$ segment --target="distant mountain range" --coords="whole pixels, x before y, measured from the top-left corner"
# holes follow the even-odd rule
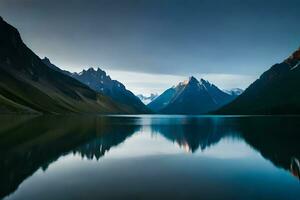
[[[237,98],[232,102],[222,108],[215,113],[218,114],[265,114],[269,115],[280,114],[300,114],[300,66],[300,48],[291,55],[291,56],[281,63],[273,65],[270,69],[262,74],[258,80],[253,83]]]
[[[84,70],[79,73],[72,73],[61,69],[55,65],[51,63],[48,58],[44,58],[43,61],[46,65],[50,67],[76,79],[82,83],[88,86],[92,89],[109,97],[118,103],[133,110],[134,113],[149,113],[150,109],[145,106],[138,97],[135,96],[131,91],[127,90],[123,84],[118,81],[112,79],[107,75],[105,71],[104,71],[99,68],[96,70],[93,68],[89,68],[88,70]]]
[[[157,112],[167,114],[204,114],[208,112],[213,111],[228,103],[234,99],[237,95],[231,95],[224,92],[214,85],[202,79],[199,82],[195,77],[191,76],[188,81],[181,82],[178,85],[168,89],[164,92],[148,105],[148,107]]]
[[[232,88],[234,89],[226,90],[222,90],[225,92],[230,95],[237,96],[241,95],[244,91],[243,89],[237,88]]]
[[[146,96],[142,94],[137,95],[138,98],[146,105],[153,101],[157,96],[158,98],[158,94],[152,94],[154,93],[150,94],[150,96]]]
[[[56,114],[79,113],[136,113],[136,109],[117,103],[101,93],[97,93],[89,87],[77,80],[63,73],[58,70],[54,70],[50,68],[33,52],[24,44],[17,29],[13,27],[0,18],[0,106],[0,113],[47,113]]]
[[[121,83],[110,78],[103,70],[90,68],[79,73],[73,73],[63,70],[51,63],[48,58],[41,59],[24,44],[17,29],[7,23],[0,16],[0,113],[44,113],[57,114],[80,113],[110,113],[137,114],[153,112],[167,114],[204,114],[208,113],[223,114],[266,114],[270,115],[277,114],[300,114],[300,48],[288,58],[281,63],[274,65],[244,91],[238,88],[223,91],[214,85],[202,79],[199,81],[192,76],[188,80],[168,89],[160,95],[152,95],[148,97],[141,95],[136,96]]]

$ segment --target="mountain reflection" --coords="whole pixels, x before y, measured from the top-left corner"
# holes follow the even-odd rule
[[[300,161],[296,158],[292,158],[290,168],[291,173],[300,180]]]
[[[300,150],[299,146],[300,136],[298,128],[299,122],[299,118],[278,117],[260,117],[252,118],[244,117],[240,118],[236,117],[232,118],[210,117],[186,117],[170,118],[150,117],[146,119],[143,117],[94,117],[88,116],[80,117],[44,116],[42,117],[0,117],[0,124],[0,198],[12,193],[19,185],[19,184],[41,167],[45,171],[49,165],[60,157],[71,153],[80,155],[85,158],[98,160],[108,152],[111,148],[119,145],[132,135],[140,130],[142,126],[149,126],[152,133],[159,134],[168,140],[191,152],[195,152],[200,149],[203,150],[216,144],[224,137],[234,137],[244,141],[259,152],[265,158],[269,160],[276,166],[288,170],[295,176],[299,178],[300,170],[299,160],[300,156]]]
[[[240,136],[234,131],[235,126],[236,128],[235,120],[230,119],[228,118],[225,124],[223,119],[213,118],[202,118],[190,117],[183,120],[185,121],[177,121],[177,123],[171,124],[173,125],[152,123],[151,128],[152,132],[163,135],[167,139],[177,144],[186,151],[194,153],[200,148],[202,151],[211,146],[217,143],[224,137],[236,137]]]
[[[126,126],[118,127],[118,125],[114,125],[116,126],[110,126],[109,130],[105,129],[105,134],[101,135],[101,137],[97,137],[88,142],[73,150],[74,154],[78,153],[80,154],[82,158],[92,159],[96,158],[96,160],[99,160],[107,152],[112,148],[110,147],[116,146],[123,142],[134,133],[138,130],[138,126],[137,125],[133,126]]]
[[[140,125],[135,122],[136,118],[123,118],[121,124],[118,118],[92,117],[74,117],[45,116],[36,118],[28,117],[17,117],[1,118],[0,123],[4,123],[0,127],[0,182],[0,198],[1,198],[14,191],[20,183],[40,168],[46,170],[49,164],[56,160],[61,156],[73,152],[77,152],[88,158],[98,158],[105,154],[112,146],[116,146],[139,129]]]
[[[300,150],[299,146],[300,136],[299,126],[300,122],[300,117],[258,117],[256,118],[239,118],[238,121],[239,127],[239,131],[244,140],[255,149],[260,152],[263,157],[269,160],[276,166],[288,170],[295,176],[300,180],[299,174],[300,168],[299,162],[300,156]]]

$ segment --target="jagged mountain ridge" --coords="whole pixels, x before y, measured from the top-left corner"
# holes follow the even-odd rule
[[[148,105],[148,107],[160,113],[169,114],[203,114],[216,109],[233,100],[235,97],[224,92],[214,85],[203,79],[202,78],[199,82],[195,77],[191,76],[188,81],[181,82],[176,86],[170,88]]]
[[[136,113],[149,113],[150,111],[141,101],[139,98],[134,95],[131,91],[127,90],[125,86],[121,82],[114,80],[112,80],[108,74],[104,71],[99,68],[98,67],[96,71],[94,68],[89,68],[88,70],[84,70],[78,73],[72,73],[68,71],[62,69],[51,63],[48,58],[43,58],[43,62],[53,69],[57,70],[65,74],[74,78],[84,84],[88,86],[92,89],[109,97],[115,101],[127,107],[128,107]]]
[[[265,115],[284,114],[300,114],[300,89],[299,91],[300,83],[300,48],[287,59],[281,63],[273,65],[270,69],[265,72],[253,83],[237,98],[234,101],[217,111],[216,114],[261,114]]]
[[[73,73],[72,76],[73,77],[78,80],[87,85],[96,91],[101,92],[106,95],[110,97],[115,101],[122,104],[132,107],[139,113],[149,113],[150,111],[142,102],[139,98],[134,95],[131,91],[127,90],[125,86],[120,82],[116,80],[112,80],[109,75],[107,75],[105,71],[104,71],[99,68],[98,67],[96,71],[94,68],[90,68],[87,70],[83,70],[82,72],[78,73]]]
[[[0,113],[51,113],[55,114],[78,113],[130,113],[131,111],[114,102],[110,99],[92,90],[88,87],[80,82],[64,74],[50,68],[43,63],[41,59],[24,44],[17,29],[10,25],[0,18],[0,106]]]

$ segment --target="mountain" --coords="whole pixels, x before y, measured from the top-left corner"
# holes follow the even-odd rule
[[[76,79],[82,83],[88,86],[92,89],[100,93],[104,94],[120,104],[131,109],[135,113],[149,113],[150,111],[141,101],[139,98],[134,95],[131,91],[127,90],[123,84],[118,81],[112,79],[107,75],[105,71],[104,71],[99,68],[96,71],[94,68],[90,68],[79,73],[72,73],[68,71],[62,69],[51,63],[49,59],[45,57],[43,60],[44,63],[51,68],[72,77]]]
[[[94,91],[87,86],[76,80],[56,70],[53,70],[43,63],[41,59],[24,44],[17,29],[7,23],[0,17],[0,104],[0,113],[51,113],[55,114],[76,113],[130,113],[130,110],[114,102],[105,96]]]
[[[271,114],[269,115],[278,114],[300,114],[300,89],[299,91],[300,83],[300,48],[289,57],[281,63],[273,65],[270,69],[265,72],[253,83],[237,98],[232,102],[222,108],[215,113],[220,114]]]
[[[63,70],[55,65],[51,63],[52,62],[48,59],[50,58],[44,57],[42,60],[42,62],[48,66],[50,68],[54,70],[65,74],[69,76],[71,76],[74,74],[68,71],[64,70]]]
[[[200,83],[195,77],[190,77],[188,81],[181,82],[178,85],[168,89],[148,105],[149,108],[157,112],[167,114],[203,114],[217,109],[233,100],[235,97],[224,92],[218,88],[214,85],[202,79],[201,78]]]
[[[243,89],[237,88],[233,88],[229,90],[225,90],[223,91],[230,95],[234,96],[238,96],[242,94],[244,91]]]
[[[145,96],[141,94],[137,95],[138,98],[146,105],[153,101],[157,96],[158,98],[158,94],[152,94],[154,93],[150,94],[150,96]]]
[[[82,72],[78,73],[74,73],[73,72],[72,77],[87,85],[91,88],[96,91],[101,92],[110,97],[115,101],[123,105],[130,107],[134,109],[136,113],[148,113],[150,112],[149,108],[145,106],[138,97],[137,97],[130,91],[126,89],[124,85],[120,82],[116,80],[113,80],[106,74],[107,73],[99,68],[96,71],[94,68],[90,68],[87,70],[83,70]]]
[[[176,91],[175,87],[171,87],[173,88],[170,88],[165,91],[151,102],[148,104],[147,105],[150,109],[156,112],[160,112],[164,107],[168,105],[174,95],[175,95]]]
[[[55,65],[51,63],[49,59],[45,57],[43,61],[46,65],[55,70],[65,74],[74,78],[97,92],[102,93],[109,97],[115,101],[131,110],[135,113],[149,113],[150,111],[141,101],[139,98],[134,95],[131,91],[127,90],[123,84],[118,81],[112,79],[107,75],[105,71],[104,71],[99,68],[96,71],[94,68],[90,68],[79,73],[73,73],[63,70]]]
[[[217,125],[213,118],[206,117],[200,118],[196,118],[190,117],[192,118],[185,118],[184,123],[181,123],[179,118],[173,118],[174,122],[170,125],[163,125],[155,123],[151,124],[151,128],[153,132],[161,135],[172,142],[178,144],[179,147],[184,149],[185,151],[194,153],[198,150],[204,151],[206,149],[218,143],[222,138],[227,137],[232,137],[237,136],[239,132],[232,131],[232,127],[226,125],[226,123],[236,120],[229,118]],[[175,122],[177,120],[179,120],[178,122]]]

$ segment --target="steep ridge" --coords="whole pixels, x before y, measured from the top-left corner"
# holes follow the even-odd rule
[[[101,93],[109,97],[116,102],[123,105],[123,106],[127,107],[135,113],[149,113],[150,111],[141,101],[138,97],[137,97],[130,91],[126,89],[124,85],[120,81],[112,80],[108,74],[104,71],[99,68],[96,71],[94,68],[90,68],[79,73],[72,73],[62,69],[51,63],[48,58],[44,58],[43,61],[46,65],[53,69],[61,72],[65,74],[74,78],[84,84],[88,86],[95,91]]]
[[[283,114],[300,114],[300,66],[299,68],[300,60],[300,48],[287,59],[281,63],[273,65],[269,70],[265,72],[253,83],[237,98],[232,102],[222,108],[215,113],[219,114],[260,114],[264,115]]]
[[[148,105],[152,109],[158,112],[166,114],[203,114],[212,111],[233,100],[235,97],[224,92],[218,88],[214,85],[202,79],[201,78],[200,82],[192,76],[188,81],[181,82],[175,87],[170,88]]]
[[[50,68],[43,63],[40,58],[29,49],[23,42],[17,29],[13,27],[0,18],[0,106],[0,113],[51,113],[55,114],[76,113],[131,113],[130,109],[123,107],[101,94],[95,92],[87,86],[72,78],[64,74]]]
[[[87,70],[83,70],[82,72],[78,73],[74,73],[73,72],[72,77],[87,85],[94,90],[102,93],[108,96],[114,100],[115,101],[123,105],[125,105],[131,108],[137,113],[149,113],[150,111],[143,102],[130,91],[126,89],[126,87],[120,82],[116,80],[112,80],[109,75],[107,75],[105,71],[104,71],[99,68],[96,71],[94,68],[90,68]]]

